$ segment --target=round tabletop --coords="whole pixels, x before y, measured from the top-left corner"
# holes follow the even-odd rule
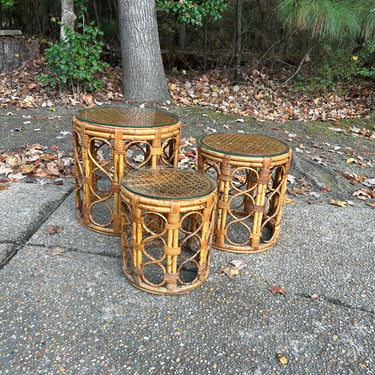
[[[132,107],[118,107],[112,106],[110,107],[91,107],[80,110],[75,116],[78,120],[97,125],[120,127],[142,128],[147,127],[159,127],[177,124],[180,120],[176,116],[165,111],[148,108]]]
[[[151,198],[168,199],[174,200],[183,199],[197,198],[205,196],[213,192],[216,188],[216,182],[207,176],[193,170],[164,167],[157,167],[149,168],[144,168],[133,170],[126,174],[122,179],[121,186],[127,190],[138,195]]]
[[[214,133],[205,135],[197,139],[197,143],[200,147],[217,152],[233,155],[252,157],[270,157],[284,154],[289,152],[289,146],[283,142],[271,137],[257,135],[246,133]]]

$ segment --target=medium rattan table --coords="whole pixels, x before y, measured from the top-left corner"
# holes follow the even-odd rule
[[[79,111],[73,118],[73,133],[75,172],[75,197],[78,220],[85,226],[97,232],[108,234],[120,234],[121,226],[120,199],[120,181],[125,172],[132,169],[147,166],[169,165],[177,166],[180,140],[180,133],[181,125],[177,117],[165,111],[136,107],[92,107]]]
[[[145,168],[131,171],[123,177],[121,185],[121,198],[123,203],[122,260],[123,269],[127,278],[135,287],[154,294],[175,294],[187,292],[199,286],[207,279],[209,272],[209,255],[211,246],[216,202],[216,182],[212,179],[201,173],[191,170],[163,167]]]
[[[279,140],[269,137],[244,133],[214,133],[197,138],[198,158],[198,169],[216,178],[218,190],[217,217],[214,232],[213,246],[222,250],[241,253],[251,253],[265,250],[275,245],[280,233],[280,227],[288,173],[291,162],[292,152],[289,146]]]

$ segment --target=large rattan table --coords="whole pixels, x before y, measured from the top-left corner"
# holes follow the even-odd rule
[[[216,202],[216,181],[196,171],[162,167],[146,168],[131,171],[123,177],[121,185],[121,198],[123,203],[122,262],[125,275],[134,286],[148,292],[158,294],[174,294],[186,292],[199,286],[207,279],[209,272],[209,254],[211,246]]]
[[[120,181],[125,172],[132,169],[147,166],[168,165],[177,166],[180,138],[181,125],[177,117],[165,111],[135,107],[93,107],[81,110],[73,117],[73,133],[75,172],[75,196],[78,220],[87,227],[98,232],[108,234],[120,234],[121,224],[120,201]]]
[[[288,172],[290,168],[292,153],[288,145],[274,138],[244,133],[215,133],[201,137],[197,140],[198,156],[198,169],[216,178],[218,187],[217,219],[214,231],[213,247],[223,250],[242,253],[250,253],[265,250],[275,245],[279,236]]]

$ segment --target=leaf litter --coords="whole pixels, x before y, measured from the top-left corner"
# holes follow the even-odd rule
[[[372,89],[365,81],[353,83],[348,82],[345,88],[348,93],[355,88],[355,97],[344,92],[340,95],[336,92],[316,93],[316,97],[301,90],[295,90],[292,82],[286,85],[264,67],[260,70],[254,69],[247,72],[241,84],[232,85],[230,73],[219,69],[209,71],[204,74],[192,71],[190,75],[172,75],[167,78],[171,96],[177,106],[197,106],[204,107],[220,112],[237,116],[235,122],[244,123],[244,116],[248,116],[260,122],[268,120],[282,122],[293,120],[302,121],[331,121],[331,130],[347,136],[366,138],[375,141],[375,126],[372,130],[355,126],[345,130],[339,120],[346,118],[366,118],[370,111],[375,108],[375,97]],[[72,105],[89,106],[106,104],[124,100],[122,92],[122,70],[118,67],[110,67],[102,72],[103,89],[78,95],[69,91],[47,90],[35,76],[45,71],[47,63],[42,59],[27,62],[14,71],[0,74],[0,105],[3,109],[14,105],[17,109],[42,107],[49,108],[53,113],[55,105]],[[38,158],[37,152],[30,156],[29,161],[21,155],[24,151],[17,153],[0,153],[0,177],[5,176],[6,181],[20,181],[28,177],[38,177],[38,183],[45,183],[63,177],[71,177],[73,161],[69,155],[63,155],[57,151],[52,153],[57,157],[49,160]],[[356,176],[351,181],[362,185],[352,197],[364,201],[371,207],[375,206],[373,195],[375,187],[373,182],[375,176]],[[315,145],[313,147],[322,148],[331,147],[328,151],[346,156],[347,166],[352,164],[364,167],[372,167],[375,160],[353,155],[339,146],[331,145]],[[189,141],[180,149],[179,166],[196,168],[195,144]],[[328,162],[327,156],[314,153],[299,142],[294,151],[305,155],[318,165],[326,166]],[[315,198],[319,195],[308,187],[297,183],[288,189],[288,193],[294,196],[311,196]],[[289,133],[288,140],[297,141],[302,137]],[[328,193],[331,189],[327,186],[321,186],[321,193]],[[217,132],[215,128],[206,125],[205,132]],[[352,172],[340,171],[342,177],[346,178]],[[224,124],[223,129],[231,130],[234,125]],[[30,118],[26,115],[23,122],[29,122]],[[69,134],[61,133],[59,137],[63,138]],[[12,131],[23,131],[21,127]],[[44,149],[42,156],[48,154]],[[205,125],[196,123],[196,127]],[[8,116],[14,115],[11,111]]]
[[[16,182],[24,179],[27,177],[46,178],[51,183],[61,184],[61,178],[69,177],[73,177],[73,158],[61,151],[50,152],[47,147],[42,146],[39,144],[35,144],[31,145],[26,145],[16,152],[4,152],[0,151],[0,176],[6,176],[5,182],[9,181]]]

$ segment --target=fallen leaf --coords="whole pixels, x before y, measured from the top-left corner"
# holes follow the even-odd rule
[[[285,365],[289,363],[287,362],[289,362],[287,358],[284,354],[278,353],[276,357],[277,357],[277,359],[281,365]]]
[[[235,276],[237,276],[241,275],[241,273],[240,269],[236,267],[231,265],[226,265],[228,266],[222,266],[219,270],[219,274],[224,273],[227,277],[232,278]]]
[[[294,184],[296,181],[296,177],[293,177],[295,176],[289,174],[287,178],[287,181],[291,183],[292,184]]]
[[[13,182],[17,182],[27,177],[27,176],[21,173],[18,173],[14,174],[12,173],[8,175],[9,180]]]
[[[274,294],[279,294],[284,296],[285,298],[286,296],[286,294],[283,288],[278,286],[270,286],[269,289],[270,292]]]
[[[89,106],[94,106],[95,104],[93,100],[93,96],[89,94],[85,93],[84,92],[81,96],[82,99],[85,104]]]
[[[356,191],[351,195],[354,196],[358,199],[363,200],[368,200],[370,199],[370,195],[365,191],[364,191],[361,189]]]
[[[363,182],[364,185],[367,186],[375,186],[375,178],[367,178],[369,179],[365,179]]]
[[[0,190],[7,190],[9,187],[9,185],[5,184],[0,184]]]
[[[61,247],[53,247],[51,250],[50,255],[52,256],[56,256],[61,255],[67,250]]]
[[[302,177],[300,177],[297,181],[297,183],[301,185],[302,186],[306,187],[311,185],[310,182],[309,182],[305,179]]]
[[[60,167],[54,162],[50,162],[46,163],[47,170],[49,175],[54,176],[60,176]]]
[[[320,187],[320,191],[325,192],[331,192],[331,189],[328,187],[324,185]]]
[[[363,182],[365,179],[365,177],[356,175],[355,173],[351,173],[345,172],[338,170],[336,170],[337,173],[343,177],[351,181],[359,182]]]
[[[347,203],[344,201],[331,199],[329,202],[329,204],[334,205],[341,207],[346,207]]]
[[[44,231],[43,233],[47,235],[55,234],[60,233],[64,231],[64,226],[56,225],[48,225]]]
[[[288,192],[293,195],[307,195],[307,193],[309,190],[309,188],[305,186],[300,187],[302,188],[293,187],[292,189],[288,189]]]
[[[296,202],[295,200],[286,196],[285,195],[284,202],[284,203],[289,204],[295,204]]]
[[[28,165],[24,165],[21,170],[23,174],[29,174],[34,170],[35,166],[31,164],[26,164]]]
[[[240,259],[234,259],[230,261],[229,264],[241,270],[242,269],[246,267],[246,263],[242,260]]]

